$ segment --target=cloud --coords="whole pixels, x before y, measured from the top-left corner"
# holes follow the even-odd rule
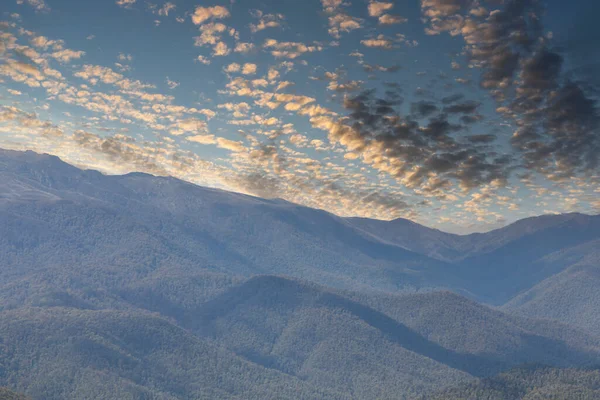
[[[252,43],[242,42],[238,42],[234,48],[234,52],[243,53],[248,53],[254,49],[255,45]]]
[[[171,134],[177,136],[192,132],[194,133],[201,132],[205,132],[207,129],[207,124],[205,121],[195,118],[189,118],[185,119],[177,120],[171,127],[169,131]]]
[[[23,83],[30,87],[39,87],[42,85],[39,83],[45,79],[44,74],[35,65],[23,62],[8,59],[10,60],[0,66],[0,75],[8,76],[14,81]]]
[[[284,15],[280,14],[265,14],[259,10],[254,10],[252,15],[260,20],[255,24],[250,24],[249,26],[252,33],[254,33],[270,28],[276,28],[281,26],[285,19]]]
[[[195,46],[215,45],[220,41],[221,35],[230,29],[224,24],[215,22],[205,24],[200,27],[201,35],[194,38],[195,42]]]
[[[66,49],[55,52],[51,54],[51,56],[56,59],[63,63],[67,63],[75,59],[78,59],[82,57],[86,53],[83,51],[75,51],[67,49]]]
[[[86,80],[95,85],[99,81],[100,81],[106,84],[112,84],[124,90],[141,90],[155,87],[154,85],[142,83],[138,80],[134,81],[124,77],[122,74],[118,73],[107,67],[86,64],[77,72],[73,75]]]
[[[166,83],[169,88],[170,89],[174,89],[180,86],[180,83],[175,81],[170,80],[168,76],[166,79]]]
[[[454,114],[460,113],[467,114],[474,114],[481,105],[481,102],[471,101],[467,101],[465,102],[459,103],[446,106],[443,110],[447,113]]]
[[[380,24],[385,25],[399,24],[404,23],[408,21],[407,19],[401,16],[397,15],[396,15],[385,14],[380,16],[378,20]]]
[[[194,24],[199,25],[210,19],[223,19],[229,17],[230,13],[227,8],[222,6],[218,6],[206,7],[198,6],[195,10],[191,17]]]
[[[263,45],[264,49],[270,49],[273,56],[277,58],[286,58],[293,59],[297,58],[306,53],[319,52],[323,50],[323,47],[319,45],[307,45],[303,43],[297,42],[280,42],[274,39],[266,39]]]
[[[226,103],[218,105],[218,108],[223,109],[225,109],[233,113],[234,118],[241,118],[246,117],[250,109],[250,105],[249,104],[245,102],[240,102],[242,103]]]
[[[199,47],[208,46],[213,46],[213,56],[227,56],[231,51],[228,45],[222,40],[222,36],[226,34],[237,39],[238,34],[236,30],[221,23],[210,22],[200,26],[201,35],[194,38],[194,45]]]
[[[214,46],[213,51],[213,56],[225,56],[229,54],[230,50],[228,46],[225,42],[219,42]]]
[[[27,4],[35,9],[36,11],[41,12],[48,12],[51,10],[50,9],[44,0],[17,0],[17,4]]]
[[[344,3],[340,0],[321,0],[324,12],[328,14],[329,32],[334,38],[339,39],[342,32],[350,32],[350,31],[362,28],[362,20],[351,16],[343,12],[341,8]]]
[[[198,56],[197,56],[196,60],[201,63],[205,65],[209,65],[211,64],[211,60],[204,56],[200,55]]]
[[[36,36],[31,39],[30,42],[33,46],[39,48],[46,49],[51,46],[53,46],[56,50],[60,50],[62,47],[62,43],[61,41],[49,40],[47,37],[39,35],[41,36]]]
[[[246,150],[246,149],[242,142],[236,141],[234,141],[227,139],[219,137],[218,139],[217,137],[217,147],[228,150],[234,152],[242,152]]]
[[[419,101],[411,104],[411,115],[416,118],[420,119],[428,117],[440,110],[434,102],[428,101],[422,100],[424,101]]]
[[[385,13],[386,11],[391,10],[394,6],[394,4],[390,2],[383,2],[373,1],[369,3],[368,8],[369,15],[372,17],[379,17]]]
[[[329,17],[329,32],[333,37],[338,39],[341,37],[341,33],[343,32],[347,33],[357,29],[362,29],[362,20],[341,12],[336,14]]]
[[[572,60],[555,46],[541,23],[542,13],[532,0],[428,0],[421,2],[426,32],[431,35],[451,35],[463,42],[461,54],[452,54],[446,63],[461,63],[456,76],[441,77],[433,68],[426,69],[431,79],[412,77],[420,81],[404,88],[383,79],[395,80],[401,59],[410,60],[411,48],[378,62],[367,57],[383,56],[377,50],[419,45],[389,26],[407,21],[389,6],[393,1],[364,1],[363,5],[345,0],[326,0],[322,2],[325,27],[335,37],[319,41],[250,40],[248,34],[288,26],[283,15],[253,12],[252,19],[238,30],[222,22],[233,21],[212,14],[191,29],[198,29],[194,42],[202,54],[194,60],[232,74],[217,76],[193,97],[194,107],[176,104],[175,96],[186,93],[188,81],[159,77],[158,86],[167,92],[157,94],[155,86],[130,75],[140,71],[124,70],[131,58],[124,54],[119,58],[120,68],[85,64],[60,40],[53,40],[17,26],[14,19],[2,24],[0,51],[7,62],[0,63],[0,77],[8,82],[7,99],[30,109],[0,111],[10,118],[0,122],[0,143],[54,152],[110,172],[141,170],[257,195],[281,198],[341,214],[385,218],[414,216],[420,207],[468,222],[472,219],[494,223],[499,212],[517,207],[552,210],[552,203],[582,209],[589,200],[573,205],[584,185],[595,186],[585,195],[595,201],[598,172],[598,107],[593,80],[570,68]],[[536,205],[525,205],[505,200],[521,179],[545,186],[532,189],[519,187],[519,195],[547,190],[547,198],[535,197]],[[339,60],[346,67],[327,72],[317,65],[318,52],[329,50],[341,57],[359,46],[367,55],[352,51],[350,62]],[[361,8],[372,17],[368,33],[356,35],[365,22],[351,14]],[[211,146],[207,156],[218,160],[218,167],[193,153],[208,150],[200,146]],[[554,184],[572,188],[569,196],[562,196],[548,186]],[[481,78],[482,92],[459,86]],[[147,8],[159,19],[165,0]],[[52,122],[44,121],[33,110],[52,113]],[[302,83],[303,74],[320,75],[315,82]],[[235,139],[218,138],[218,131],[241,135]],[[310,96],[316,86],[326,89],[322,96]],[[212,57],[234,53],[230,61]],[[381,95],[364,89],[382,86]],[[377,23],[386,31],[385,37],[375,30]],[[60,103],[70,105],[63,115]],[[171,7],[163,15],[175,17]],[[350,33],[343,43],[335,39]],[[180,15],[179,22],[196,10]],[[313,125],[306,128],[302,115]],[[489,115],[495,107],[499,115]]]
[[[64,135],[63,131],[56,125],[48,121],[41,120],[36,113],[28,112],[12,106],[0,106],[0,124],[8,122],[14,122],[15,124],[11,126],[13,133],[19,133],[19,131],[23,131],[25,133],[32,133],[44,136],[45,137],[60,138]]]
[[[241,68],[240,64],[236,63],[232,63],[225,67],[225,72],[232,73],[239,72]]]
[[[117,5],[121,7],[128,8],[135,4],[137,0],[117,0],[116,3]]]
[[[326,12],[330,13],[336,11],[342,4],[343,0],[321,0],[322,5],[325,11]]]
[[[458,142],[454,135],[465,131],[464,127],[448,119],[445,113],[437,114],[438,106],[424,102],[415,103],[412,108],[416,118],[430,118],[426,125],[421,125],[411,116],[403,117],[395,109],[402,102],[394,97],[376,98],[373,91],[365,91],[357,96],[346,99],[344,105],[349,112],[347,116],[337,120],[327,117],[318,117],[310,119],[314,126],[328,131],[330,141],[345,147],[347,151],[360,156],[363,162],[382,172],[389,174],[404,186],[443,196],[443,190],[452,186],[457,181],[462,189],[468,190],[493,182],[506,182],[511,170],[511,161],[510,157],[463,143]]]
[[[362,86],[364,82],[360,81],[352,80],[340,83],[336,80],[332,80],[329,84],[327,88],[330,90],[338,92],[351,92],[359,90]]]
[[[176,5],[170,2],[166,2],[159,10],[158,8],[157,14],[161,16],[168,16],[170,12],[176,8]]]
[[[370,64],[363,62],[359,62],[362,66],[364,71],[369,73],[377,71],[378,72],[383,72],[394,73],[399,71],[399,70],[403,68],[399,65],[393,65],[388,67],[374,64]]]
[[[210,134],[201,134],[203,135],[198,135],[190,136],[186,137],[186,140],[204,145],[215,144],[217,143],[215,136]]]
[[[245,63],[242,69],[242,74],[247,75],[251,75],[256,74],[257,69],[257,65],[255,64],[249,63]]]
[[[504,7],[489,13],[474,0],[421,0],[423,13],[429,20],[428,34],[437,34],[447,32],[455,36],[462,36],[466,43],[471,67],[482,69],[480,85],[490,93],[498,103],[498,111],[512,120],[517,127],[510,142],[522,156],[522,167],[538,172],[552,179],[563,179],[600,170],[600,113],[596,99],[577,81],[567,74],[563,57],[551,44],[542,24],[543,11],[539,2],[534,0],[512,0],[505,2]]]
[[[383,35],[379,35],[378,37],[371,39],[369,39],[361,40],[361,42],[364,46],[369,47],[376,48],[391,49],[393,46],[393,41],[387,38]]]
[[[117,57],[119,61],[127,62],[131,62],[133,60],[133,56],[130,54],[119,53],[118,57]]]

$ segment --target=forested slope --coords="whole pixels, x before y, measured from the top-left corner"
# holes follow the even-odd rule
[[[600,399],[600,370],[559,369],[540,366],[528,366],[514,369],[494,377],[484,379],[455,388],[445,390],[437,394],[419,398],[423,400],[596,400]]]

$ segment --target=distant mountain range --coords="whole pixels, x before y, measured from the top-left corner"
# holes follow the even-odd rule
[[[134,173],[116,177],[78,169],[51,155],[0,150],[0,348],[0,383],[37,399],[381,399],[416,398],[531,362],[566,368],[600,365],[600,290],[600,216],[569,214],[529,218],[489,233],[460,236],[425,227],[406,220],[382,221],[338,216],[279,200],[268,200],[194,185],[173,178]]]

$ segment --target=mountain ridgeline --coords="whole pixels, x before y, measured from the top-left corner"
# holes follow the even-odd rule
[[[0,149],[0,384],[36,399],[321,399],[519,398],[485,391],[502,379],[510,392],[536,399],[553,392],[547,385],[532,395],[529,382],[546,382],[551,373],[567,379],[558,389],[561,397],[573,387],[580,370],[600,365],[600,252],[600,216],[577,214],[550,215],[526,219],[489,233],[458,236],[421,226],[407,220],[382,221],[341,217],[276,199],[270,200],[196,186],[173,178],[134,173],[116,177],[77,168],[49,155]],[[510,377],[522,363],[547,364],[547,370]],[[578,389],[595,399],[598,388],[591,383]]]

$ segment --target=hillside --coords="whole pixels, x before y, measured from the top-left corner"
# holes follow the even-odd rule
[[[578,354],[584,358],[597,347],[598,338],[582,331],[554,321],[525,318],[502,312],[491,308],[450,292],[433,292],[424,294],[404,295],[366,295],[359,293],[346,293],[352,298],[377,310],[385,313],[431,341],[456,352],[483,356],[489,360],[509,366],[513,366],[529,362],[534,359],[542,363],[567,366],[577,364]],[[587,359],[590,366],[596,362],[591,359]],[[572,356],[576,356],[569,365],[568,359]]]
[[[321,398],[344,399],[348,397],[323,389],[318,389],[296,378],[248,362],[195,336],[160,317],[141,312],[101,311],[80,310],[54,307],[50,308],[26,308],[0,313],[0,335],[3,339],[4,350],[0,356],[0,365],[10,366],[2,380],[36,399],[76,400],[85,398],[102,399],[241,399],[312,399]]]
[[[542,261],[552,254],[578,248],[600,238],[600,217],[575,214],[531,218],[490,233],[465,236],[451,235],[402,220],[382,221],[340,218],[331,214],[278,200],[267,200],[193,185],[176,179],[135,173],[122,176],[106,176],[94,171],[82,171],[52,156],[2,150],[0,154],[0,234],[0,260],[8,267],[0,272],[0,284],[23,285],[36,281],[48,286],[57,280],[58,290],[66,275],[80,286],[119,296],[130,291],[129,284],[144,282],[151,286],[164,279],[185,281],[187,276],[214,274],[226,279],[264,274],[287,275],[334,287],[357,290],[405,291],[446,289],[494,304],[501,304],[572,265],[573,260],[568,258],[549,264]],[[16,291],[27,297],[27,286]],[[440,257],[443,252],[455,254]],[[20,280],[26,275],[29,283]]]
[[[379,349],[386,349],[379,362],[393,360],[394,349],[404,349],[471,375],[488,375],[525,362],[537,362],[561,366],[592,365],[597,363],[600,349],[600,339],[560,324],[514,317],[478,304],[452,293],[438,292],[421,295],[368,295],[360,293],[338,293],[332,290],[277,277],[256,277],[241,285],[231,289],[207,303],[199,310],[191,329],[224,344],[239,354],[247,354],[251,359],[264,360],[271,367],[294,373],[300,372],[316,347],[323,353],[332,335],[335,341],[347,340],[346,348],[355,348],[384,341],[374,349],[364,349],[360,354],[375,354]],[[333,363],[345,354],[331,352],[326,359]],[[303,347],[306,338],[316,341],[307,348]],[[372,371],[366,360],[358,364]],[[328,376],[336,375],[333,367]],[[359,341],[357,332],[364,332]],[[398,360],[407,356],[400,354]],[[313,332],[322,332],[320,337]]]
[[[388,316],[322,288],[277,277],[265,276],[254,278],[206,303],[199,311],[191,329],[199,334],[209,338],[254,362],[290,374],[319,387],[329,387],[361,399],[392,399],[407,396],[468,379],[477,366],[475,357],[455,353],[425,339]]]
[[[463,236],[455,235],[424,227],[406,220],[384,221],[377,221],[365,219],[350,219],[351,223],[363,230],[384,241],[452,264],[452,271],[461,278],[461,293],[466,294],[478,300],[497,305],[502,305],[513,297],[531,288],[545,279],[553,276],[576,264],[580,258],[591,258],[600,237],[600,216],[591,216],[574,213],[553,216],[549,215],[525,219],[500,229],[483,234],[475,234]],[[598,260],[597,252],[593,257]]]
[[[490,253],[508,244],[545,230],[557,227],[574,220],[584,220],[590,217],[579,213],[570,213],[558,215],[545,215],[523,219],[502,228],[483,233],[477,233],[466,235],[451,234],[423,226],[405,219],[398,219],[390,221],[375,220],[363,218],[347,218],[350,223],[384,241],[395,244],[420,254],[424,254],[436,259],[451,262],[459,262],[467,258],[482,254]]]
[[[519,364],[535,362],[568,369],[600,365],[600,338],[596,334],[597,243],[600,238],[600,217],[577,214],[535,217],[486,234],[456,236],[427,228],[405,220],[385,221],[345,218],[278,200],[270,200],[196,186],[173,178],[134,173],[117,177],[81,170],[52,156],[0,150],[0,349],[0,383],[37,399],[140,399],[406,399],[502,372]],[[505,304],[504,308],[490,308],[487,304]]]
[[[36,274],[56,269],[50,274],[57,279],[67,271],[70,277],[85,268],[86,274],[77,278],[82,283],[106,288],[163,274],[188,273],[204,270],[231,275],[285,274],[337,287],[398,290],[402,288],[454,284],[456,280],[444,263],[377,240],[352,227],[344,220],[333,215],[280,201],[263,199],[196,186],[175,179],[136,174],[121,176],[105,176],[93,171],[82,171],[63,163],[55,157],[4,151],[0,157],[7,166],[0,173],[2,192],[10,194],[0,201],[1,234],[0,259],[8,268],[1,273],[0,283],[17,280],[26,273]]]
[[[0,333],[5,351],[0,359],[0,365],[11,365],[2,382],[30,395],[35,399],[124,398],[188,399],[286,398],[327,399],[406,399],[499,372],[524,362],[539,362],[562,367],[587,366],[600,364],[600,339],[556,323],[513,317],[448,292],[408,295],[391,295],[342,292],[310,283],[273,276],[259,276],[225,289],[198,305],[160,310],[162,315],[142,310],[143,298],[137,306],[124,300],[117,305],[124,310],[106,309],[102,310],[82,309],[78,303],[57,305],[49,302],[38,307],[22,307],[0,313]]]
[[[29,398],[23,395],[21,395],[12,391],[7,388],[0,387],[0,400],[28,400]]]
[[[581,261],[564,271],[543,281],[537,285],[513,299],[502,308],[507,311],[536,318],[544,318],[557,320],[584,329],[593,334],[600,332],[600,314],[596,311],[600,309],[600,297],[598,289],[600,282],[600,265],[597,261],[593,261],[589,259]],[[597,240],[594,245],[599,246],[600,244]],[[598,255],[597,247],[593,251]]]
[[[540,366],[529,366],[514,369],[494,377],[484,379],[455,388],[445,390],[435,395],[421,397],[420,400],[512,400],[600,400],[600,370],[559,369]]]

